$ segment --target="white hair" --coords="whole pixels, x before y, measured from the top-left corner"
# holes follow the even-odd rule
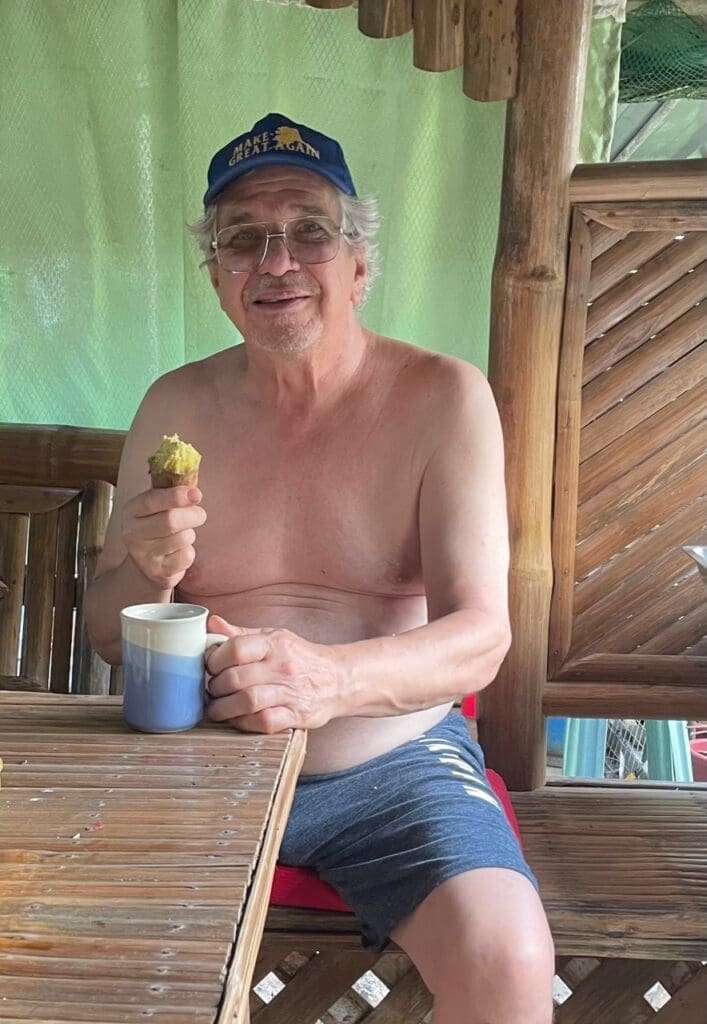
[[[357,306],[362,307],[368,299],[373,283],[380,273],[380,257],[377,236],[380,225],[380,216],[377,198],[372,196],[354,197],[336,188],[336,192],[342,215],[342,225],[345,242],[353,248],[362,251],[366,264],[367,272],[361,299]],[[205,207],[203,216],[187,227],[188,231],[195,236],[198,245],[204,257],[201,266],[215,261],[216,257],[212,244],[214,240],[217,220],[217,202]]]

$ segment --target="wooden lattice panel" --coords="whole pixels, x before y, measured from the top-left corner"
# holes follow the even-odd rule
[[[409,959],[398,950],[377,956],[352,951],[291,951],[275,948],[261,952],[255,973],[251,1004],[251,1024],[432,1024],[432,999]],[[579,958],[557,958],[554,994],[556,1024],[703,1024],[707,1018],[707,969],[700,962]]]
[[[705,527],[707,348],[705,343],[707,280],[707,214],[703,203],[597,203],[574,209],[566,306],[560,366],[553,550],[555,577],[550,640],[549,673],[550,680],[659,682],[698,688],[707,649],[706,589],[695,564],[681,546],[705,542]]]

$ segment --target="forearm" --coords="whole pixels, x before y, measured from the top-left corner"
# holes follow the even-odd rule
[[[381,716],[404,714],[452,701],[467,693],[478,692],[494,679],[509,646],[510,634],[508,625],[469,609],[451,613],[429,624],[396,636],[376,638],[339,646],[336,653],[340,671],[339,684],[342,715]]]
[[[121,639],[120,610],[130,604],[148,603],[169,603],[172,593],[171,589],[162,589],[148,580],[140,571],[130,557],[126,556],[123,562],[114,569],[108,570],[93,580],[86,594],[85,607],[85,619],[90,641],[93,647],[102,658],[110,664],[117,665],[121,663]]]

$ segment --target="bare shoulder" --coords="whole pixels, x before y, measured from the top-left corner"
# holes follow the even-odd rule
[[[376,342],[382,359],[390,369],[391,376],[395,377],[405,389],[411,402],[424,404],[437,421],[448,423],[463,414],[468,417],[475,410],[477,414],[490,413],[495,416],[495,403],[487,378],[481,370],[472,364],[456,357],[426,350],[407,343],[387,338],[379,337]]]
[[[244,346],[239,346],[221,351],[207,357],[183,365],[160,376],[149,388],[142,403],[148,407],[161,406],[165,402],[176,403],[188,399],[192,401],[200,392],[210,389],[219,381],[226,370],[231,374],[236,370],[243,359],[239,350]]]

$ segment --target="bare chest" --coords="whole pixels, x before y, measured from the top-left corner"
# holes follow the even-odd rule
[[[235,594],[262,588],[294,583],[373,595],[422,594],[418,516],[421,470],[415,452],[392,435],[360,427],[340,430],[336,436],[306,438],[297,443],[248,432],[226,444],[204,439],[201,447],[203,458],[200,480],[208,521],[199,531],[196,560],[183,583],[193,595]]]

